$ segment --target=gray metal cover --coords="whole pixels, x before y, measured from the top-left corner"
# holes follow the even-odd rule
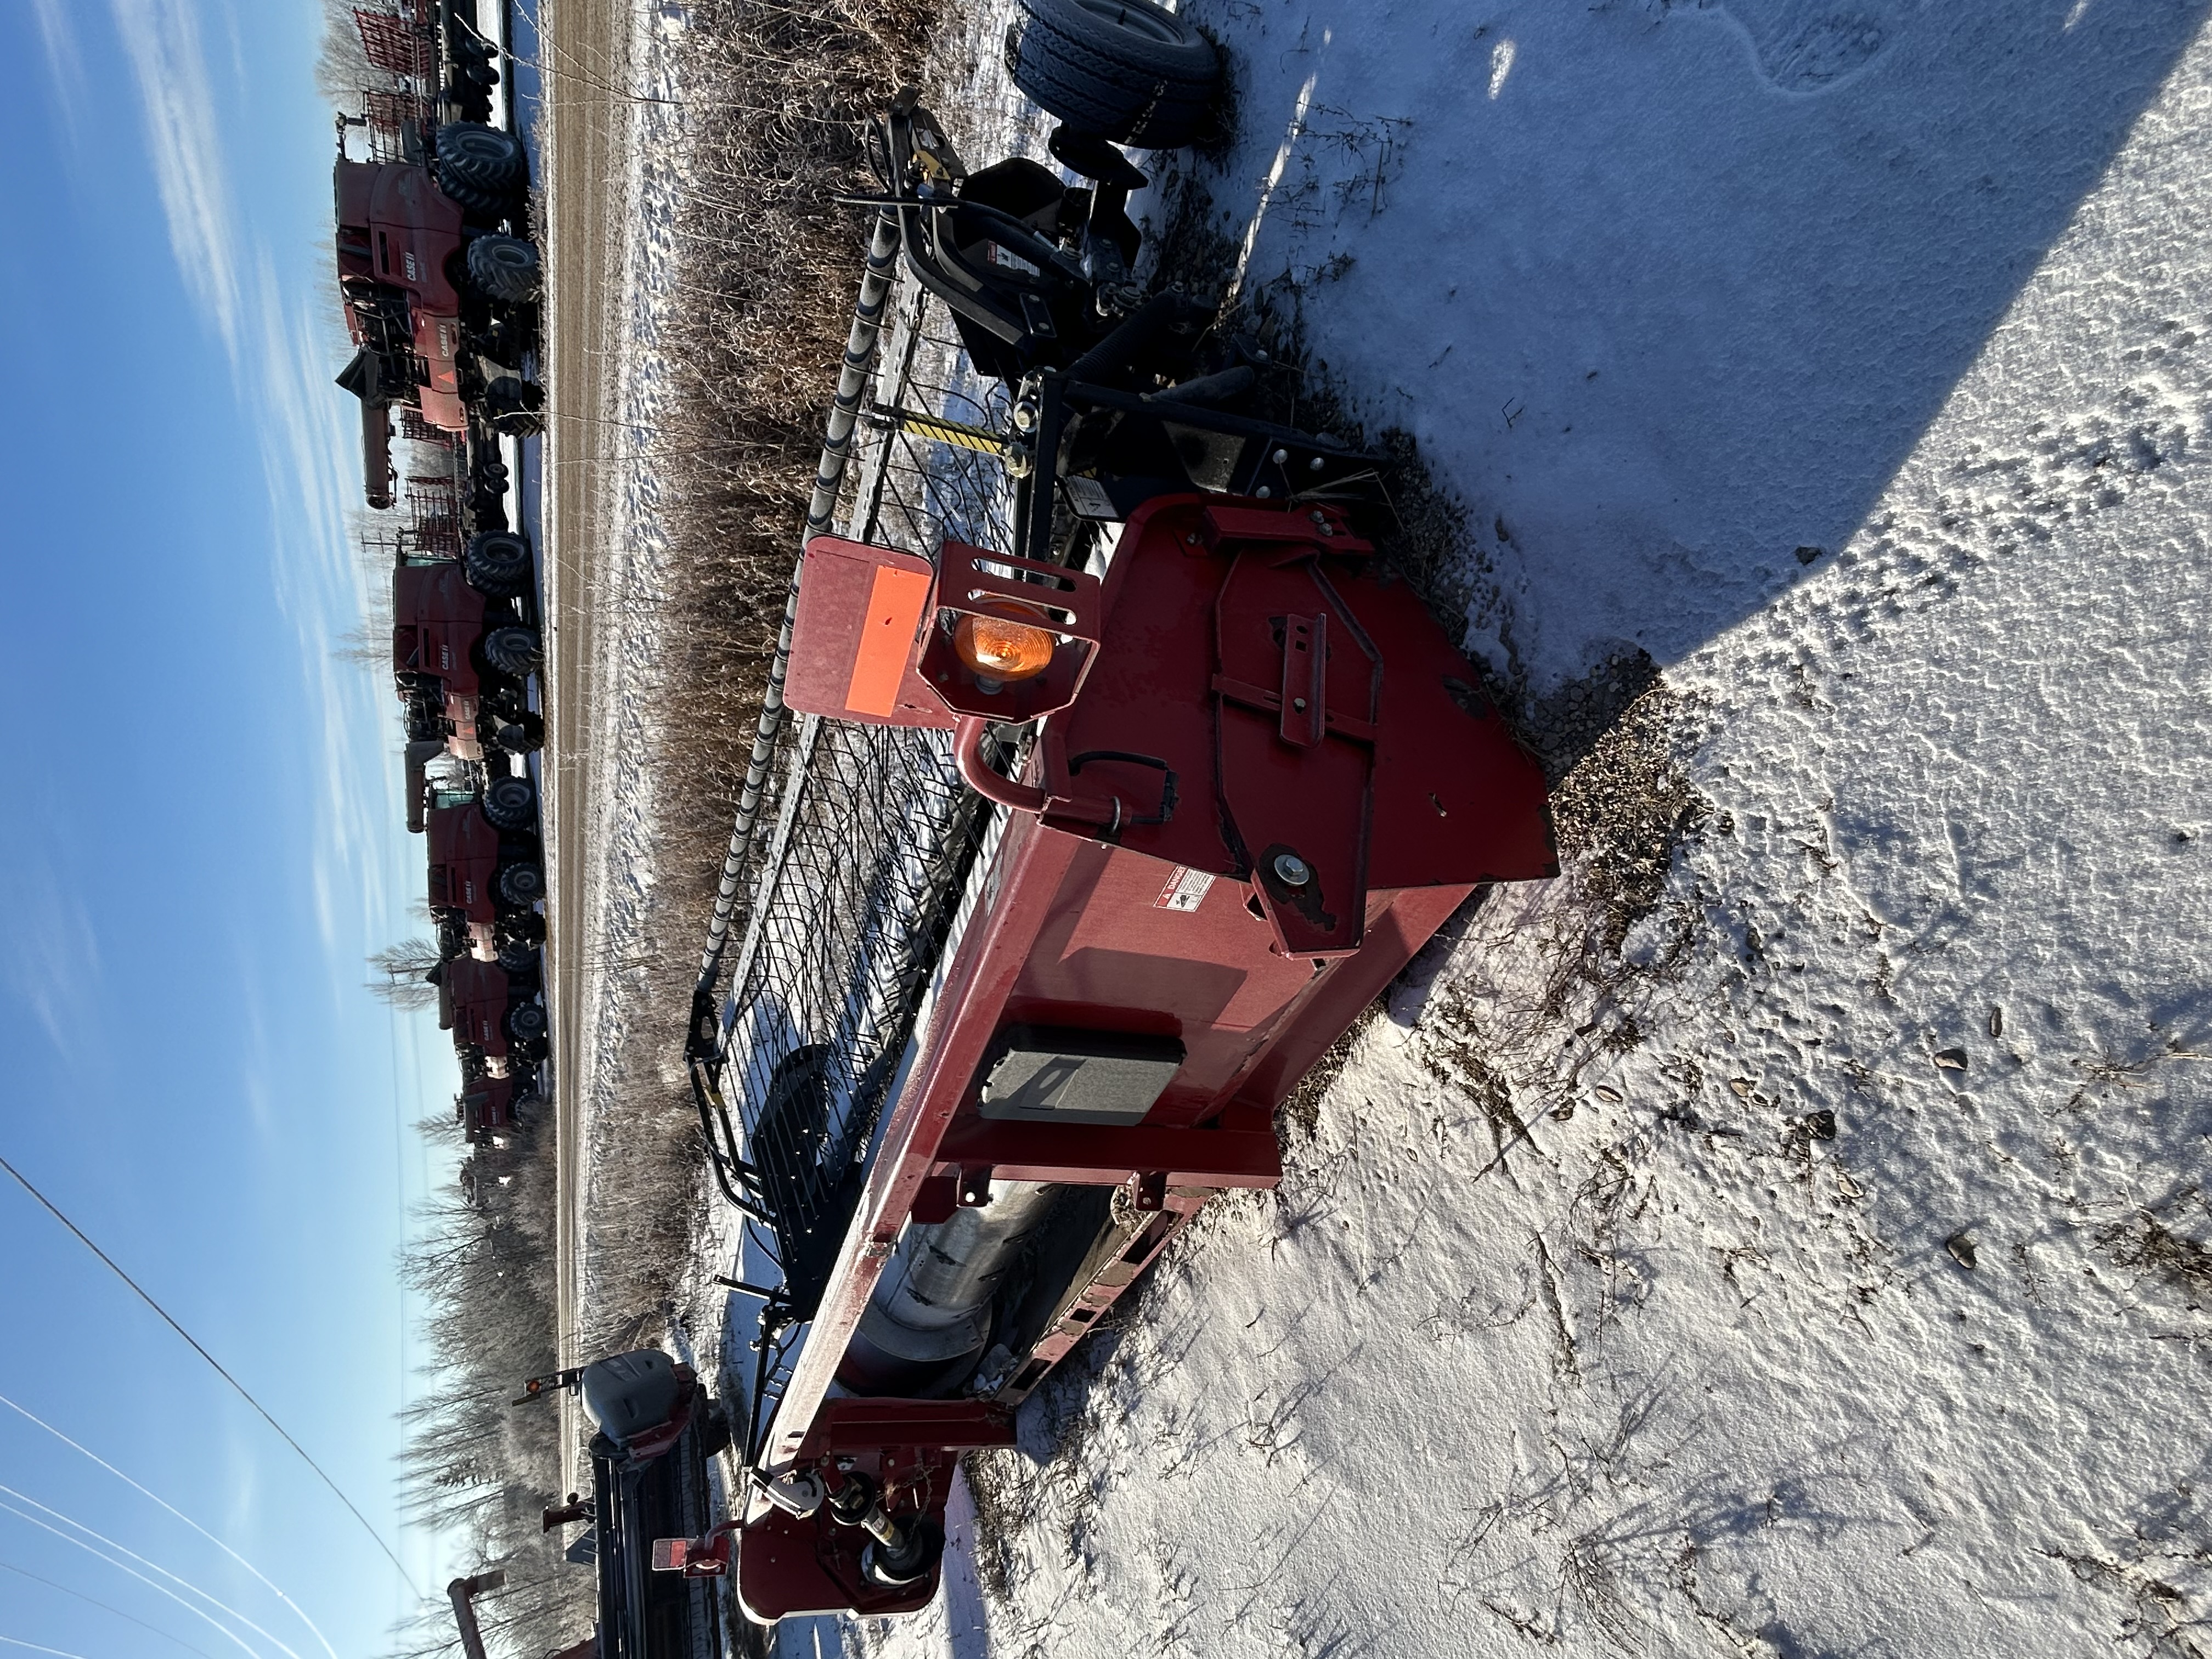
[[[1184,1047],[1177,1038],[1015,1025],[1008,1030],[981,1091],[978,1110],[985,1118],[1118,1125],[1136,1124],[1149,1112],[1183,1062]]]

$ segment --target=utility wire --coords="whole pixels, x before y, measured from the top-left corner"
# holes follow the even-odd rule
[[[84,1659],[83,1656],[0,1634],[0,1643],[50,1655],[57,1656],[57,1659]]]
[[[223,1551],[291,1609],[313,1634],[331,1659],[338,1659],[334,1649],[311,1617],[287,1594],[228,1544],[118,1468],[2,1393],[0,1406],[10,1409],[140,1493]]]
[[[179,1604],[211,1626],[254,1659],[264,1659],[259,1650],[204,1609],[116,1558],[126,1558],[167,1578],[276,1647],[289,1659],[300,1659],[296,1652],[235,1609],[195,1584],[79,1522],[2,1484],[0,1492],[57,1519],[75,1530],[69,1533],[4,1500],[0,1500],[0,1512],[9,1513],[108,1563],[109,1566],[139,1580]],[[93,1543],[74,1534],[83,1532]]]
[[[133,1624],[206,1659],[214,1659],[206,1651],[140,1619],[67,1586],[29,1572],[4,1561],[0,1561],[0,1569],[76,1599],[124,1620]]]
[[[69,1231],[210,1365],[267,1424],[291,1448],[362,1526],[418,1597],[424,1594],[395,1553],[354,1504],[293,1436],[284,1429],[261,1403],[152,1297],[6,1158],[0,1157],[0,1167]]]

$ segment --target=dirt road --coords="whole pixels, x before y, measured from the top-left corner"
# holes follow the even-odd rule
[[[549,298],[544,357],[549,410],[544,503],[549,723],[544,815],[550,892],[547,997],[551,1015],[558,1154],[558,1328],[562,1365],[577,1364],[583,1032],[589,1028],[586,975],[598,872],[591,830],[601,802],[592,691],[597,647],[592,599],[605,548],[611,483],[596,461],[599,436],[616,406],[619,305],[623,253],[624,141],[630,106],[615,88],[627,87],[630,9],[620,0],[545,0],[540,16],[544,57],[545,238]],[[563,1395],[564,1447],[578,1445],[573,1396]]]

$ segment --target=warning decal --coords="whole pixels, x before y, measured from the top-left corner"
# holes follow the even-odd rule
[[[1195,912],[1199,908],[1215,879],[1212,874],[1176,866],[1155,902],[1154,908],[1182,912]]]

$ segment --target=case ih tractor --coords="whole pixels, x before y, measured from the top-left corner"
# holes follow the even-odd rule
[[[410,827],[425,833],[428,858],[427,902],[441,926],[465,937],[477,959],[526,965],[544,933],[534,907],[545,895],[538,834],[535,787],[525,777],[491,778],[478,792],[426,783],[420,818],[410,817]]]
[[[535,971],[512,972],[500,963],[465,954],[446,960],[430,973],[437,987],[440,1029],[450,1031],[465,1068],[472,1062],[481,1062],[487,1080],[504,1080],[514,1076],[518,1066],[532,1066],[544,1056],[548,1028],[547,1011],[538,993]]]
[[[519,137],[489,122],[495,51],[443,0],[416,0],[393,11],[356,12],[369,61],[392,78],[386,86],[362,92],[360,116],[340,116],[334,185],[337,276],[355,353],[337,382],[362,402],[363,471],[369,505],[384,508],[393,503],[391,410],[410,410],[423,431],[471,443],[482,434],[536,431],[542,394],[521,371],[536,330],[541,268],[527,222],[528,157]],[[349,154],[349,135],[359,134],[366,155]]]
[[[403,552],[394,563],[392,596],[392,662],[396,686],[407,714],[410,744],[436,738],[441,749],[465,761],[482,761],[488,752],[526,754],[543,744],[543,719],[528,706],[526,681],[542,659],[538,635],[522,617],[535,578],[529,543],[514,532],[488,530],[471,538],[460,559],[417,557]]]
[[[1274,1115],[1311,1067],[1452,915],[1493,884],[1557,874],[1543,778],[1484,695],[1482,678],[1370,540],[1380,458],[1268,418],[1267,353],[1189,295],[1136,285],[1139,239],[1124,207],[1144,177],[1053,77],[1054,156],[1085,185],[1018,158],[971,173],[909,92],[878,131],[879,216],[744,801],[763,798],[770,760],[785,758],[775,832],[757,849],[750,810],[738,818],[728,871],[757,871],[729,1001],[716,998],[726,903],[710,930],[688,1059],[718,1175],[779,1281],[763,1293],[745,1449],[752,1489],[722,1547],[748,1616],[917,1609],[936,1591],[946,1495],[963,1450],[1012,1443],[1012,1413],[1214,1194],[1279,1180]],[[828,534],[850,435],[860,420],[1000,461],[1007,506],[996,544],[881,545],[865,488],[852,538]],[[988,426],[864,402],[890,278],[897,265],[951,316],[969,362],[1004,384]],[[1195,38],[1167,12],[1029,0],[1009,59],[1076,76],[1067,30]],[[902,800],[863,823],[841,801]],[[777,736],[785,704],[806,717],[787,743]]]
[[[467,1144],[477,1146],[504,1145],[503,1133],[514,1127],[520,1113],[529,1105],[535,1094],[527,1083],[512,1075],[498,1077],[464,1064],[464,1085],[455,1102],[455,1115]]]

